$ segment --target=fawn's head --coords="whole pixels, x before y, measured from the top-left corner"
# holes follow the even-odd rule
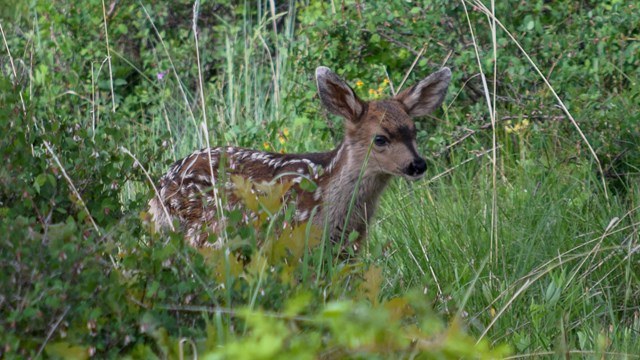
[[[364,174],[386,174],[400,176],[413,180],[418,179],[424,175],[427,166],[425,161],[416,151],[416,128],[412,118],[424,116],[440,106],[445,96],[451,76],[449,68],[444,68],[430,75],[415,85],[390,99],[367,102],[358,98],[351,87],[327,67],[317,67],[316,78],[320,99],[329,112],[345,118],[345,142],[353,151],[361,153],[363,158],[371,145],[371,154]]]

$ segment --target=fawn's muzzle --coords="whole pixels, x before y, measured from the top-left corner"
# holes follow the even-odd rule
[[[408,176],[415,177],[423,175],[425,173],[427,166],[426,161],[422,158],[415,158],[409,165],[406,169],[405,172]]]

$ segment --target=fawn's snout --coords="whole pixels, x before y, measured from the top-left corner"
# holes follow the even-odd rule
[[[417,157],[406,167],[405,172],[405,173],[408,177],[417,179],[418,178],[422,177],[425,173],[427,166],[426,162],[423,158],[419,157]]]

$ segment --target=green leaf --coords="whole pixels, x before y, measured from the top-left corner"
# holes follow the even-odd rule
[[[317,188],[317,184],[307,178],[302,178],[301,182],[299,184],[300,188],[305,191],[310,192],[312,192],[316,190]]]
[[[76,345],[73,345],[67,342],[56,342],[54,343],[50,343],[45,346],[45,350],[46,354],[53,358],[79,360],[89,359],[89,351],[88,347]]]
[[[535,26],[535,21],[533,20],[529,20],[531,21],[528,21],[526,26],[526,30],[529,31],[533,30]]]
[[[41,173],[43,174],[39,174],[36,178],[33,185],[36,190],[37,193],[40,193],[40,188],[46,183],[47,179],[47,174]]]

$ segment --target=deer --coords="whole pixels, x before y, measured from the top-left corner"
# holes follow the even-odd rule
[[[356,253],[366,238],[369,225],[376,211],[381,194],[394,176],[413,181],[422,178],[427,171],[427,162],[417,152],[415,118],[423,117],[440,107],[446,95],[451,77],[451,69],[444,67],[391,98],[369,101],[361,100],[348,84],[327,67],[319,66],[315,72],[317,90],[321,103],[328,112],[344,119],[344,138],[332,151],[297,154],[281,154],[230,146],[201,149],[174,163],[160,180],[156,195],[149,201],[149,214],[156,229],[172,227],[174,218],[178,220],[186,240],[196,248],[210,246],[221,248],[222,244],[219,208],[222,202],[216,202],[218,191],[214,182],[222,176],[238,176],[254,183],[289,182],[293,184],[286,194],[296,192],[294,221],[301,223],[307,221],[321,229],[326,229],[331,244],[342,243],[345,235],[356,231],[357,237],[350,245]],[[226,183],[223,190],[227,197],[227,210],[242,205],[233,192],[233,184]],[[305,191],[299,187],[303,178],[312,179],[316,186],[314,191]]]

